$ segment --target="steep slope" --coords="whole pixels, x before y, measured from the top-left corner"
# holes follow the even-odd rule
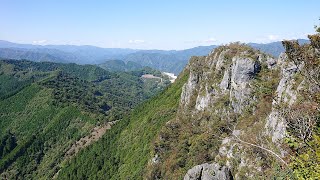
[[[315,154],[319,151],[319,103],[318,95],[320,91],[319,80],[319,35],[310,36],[312,45],[299,46],[298,42],[287,41],[283,43],[286,53],[281,55],[277,60],[247,46],[236,44],[216,48],[209,56],[193,58],[189,64],[190,72],[188,81],[184,86],[176,119],[169,122],[163,127],[155,144],[153,154],[159,161],[148,164],[150,171],[146,178],[157,179],[216,179],[264,179],[283,178],[288,179],[299,178],[303,179],[319,177],[319,156]]]
[[[36,84],[32,84],[11,97],[0,102],[1,112],[0,120],[1,138],[3,141],[7,141],[4,135],[10,133],[15,140],[16,146],[12,146],[7,153],[3,153],[0,163],[1,178],[8,179],[18,178],[23,179],[41,178],[47,176],[53,176],[57,169],[59,163],[64,157],[64,151],[76,140],[89,133],[92,128],[98,123],[98,120],[83,112],[74,106],[61,107],[53,105],[54,100],[51,89],[44,88]]]
[[[2,60],[0,63],[0,133],[0,178],[9,179],[28,179],[51,178],[57,173],[65,159],[70,156],[66,154],[74,145],[78,140],[89,139],[91,134],[97,129],[102,128],[110,121],[119,120],[134,107],[140,103],[161,91],[167,85],[163,82],[156,81],[152,82],[152,86],[138,75],[126,73],[112,73],[104,70],[96,66],[90,65],[83,66],[74,64],[61,64],[45,62],[39,63],[28,61]]]
[[[96,179],[141,179],[144,173],[146,173],[146,167],[152,151],[152,143],[161,128],[164,124],[175,116],[179,101],[183,84],[186,82],[187,76],[187,72],[185,72],[180,75],[178,79],[163,92],[150,100],[137,107],[130,115],[119,122],[98,142],[84,151],[80,152],[79,155],[63,167],[59,174],[58,179],[77,179],[81,178]],[[88,171],[88,166],[91,169]]]
[[[274,66],[276,61],[270,57],[259,52],[247,46],[235,43],[217,48],[207,57],[198,57],[191,59],[189,66],[190,72],[188,81],[184,86],[176,119],[169,122],[162,130],[154,147],[154,155],[158,157],[160,161],[156,163],[150,164],[151,169],[150,178],[176,179],[180,179],[184,177],[189,168],[190,179],[196,179],[196,176],[205,165],[200,164],[206,163],[215,162],[220,164],[210,164],[207,168],[217,174],[224,173],[224,177],[230,177],[232,167],[240,166],[244,168],[251,162],[258,163],[254,158],[261,158],[261,167],[270,164],[266,155],[257,148],[248,147],[231,138],[233,133],[239,136],[243,133],[245,141],[252,143],[256,143],[260,135],[259,134],[264,128],[265,120],[271,111],[272,96],[276,89],[280,72]],[[251,173],[255,172],[253,167],[260,168],[256,164],[250,164]],[[225,169],[223,172],[219,172],[220,168]],[[201,165],[192,169],[194,165]],[[232,159],[233,155],[237,158]],[[233,176],[237,173],[232,172]],[[244,153],[251,154],[248,156]]]
[[[59,173],[58,179],[183,179],[274,179],[315,178],[319,176],[319,134],[319,94],[320,90],[319,81],[319,59],[320,35],[310,36],[312,43],[301,46],[296,41],[287,41],[283,42],[286,53],[280,55],[278,59],[272,57],[243,44],[235,43],[218,47],[207,56],[191,58],[190,62],[177,81],[166,90],[158,96],[143,104],[117,125],[98,142],[84,151],[80,152],[79,156],[66,164]],[[87,167],[91,168],[89,172]]]

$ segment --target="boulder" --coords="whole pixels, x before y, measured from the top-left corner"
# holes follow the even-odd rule
[[[233,178],[229,169],[225,166],[220,166],[219,164],[215,163],[210,164],[206,163],[204,164],[203,164],[195,166],[189,170],[188,171],[186,175],[184,176],[184,180],[232,180]]]

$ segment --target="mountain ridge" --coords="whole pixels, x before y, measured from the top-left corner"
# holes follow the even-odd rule
[[[0,55],[4,58],[10,58],[14,57],[17,59],[23,59],[34,58],[30,60],[41,61],[46,61],[71,62],[81,64],[101,64],[109,60],[118,59],[127,62],[129,61],[137,63],[143,66],[148,66],[159,70],[176,74],[179,74],[186,65],[191,56],[203,56],[208,54],[218,45],[204,46],[200,46],[183,50],[146,50],[114,48],[102,48],[94,46],[85,45],[81,46],[71,45],[48,45],[40,46],[42,45],[20,44],[13,43],[6,41],[0,41]],[[265,44],[247,43],[249,45],[264,52],[272,55],[276,57],[284,50],[280,41]],[[24,52],[20,52],[14,53],[14,50],[22,50],[16,48],[23,48]],[[310,41],[301,39],[298,42],[307,43]],[[9,48],[7,51],[2,48]],[[28,57],[27,53],[31,53]]]

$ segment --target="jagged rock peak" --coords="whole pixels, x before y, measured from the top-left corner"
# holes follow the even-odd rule
[[[228,169],[232,172],[232,179],[273,179],[279,172],[278,167],[285,169],[289,163],[288,155],[291,151],[284,143],[289,131],[288,130],[292,117],[288,116],[289,111],[294,118],[301,115],[302,110],[294,112],[301,107],[301,102],[309,109],[316,110],[319,105],[315,100],[318,96],[305,96],[305,92],[315,94],[320,92],[319,83],[314,81],[319,79],[319,49],[320,35],[311,38],[311,45],[300,46],[296,41],[284,41],[286,52],[281,54],[277,59],[241,44],[235,43],[217,48],[205,57],[192,57],[185,71],[189,76],[182,90],[179,108],[175,118],[168,122],[162,130],[155,144],[155,157],[160,157],[160,161],[155,164],[152,172],[163,179],[171,179],[167,177],[175,177],[187,179],[227,179]],[[225,177],[214,177],[219,174]]]
[[[249,83],[261,69],[261,65],[263,64],[270,69],[276,65],[276,61],[270,56],[264,54],[246,45],[238,43],[232,43],[228,45],[218,47],[206,57],[192,57],[188,66],[190,72],[188,81],[183,88],[183,92],[181,98],[181,107],[184,109],[189,109],[193,107],[198,110],[203,110],[208,107],[213,103],[214,97],[231,92],[231,95],[238,101],[232,103],[233,108],[238,112],[242,112],[240,105],[247,104],[245,98],[250,92],[248,87]],[[198,98],[191,98],[196,97]]]

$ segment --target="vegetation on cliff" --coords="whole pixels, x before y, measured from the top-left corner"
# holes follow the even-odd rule
[[[293,170],[296,177],[300,179],[313,179],[320,176],[320,111],[319,107],[320,101],[320,36],[319,28],[317,28],[318,34],[313,35],[309,35],[310,44],[301,46],[295,41],[284,41],[283,44],[286,50],[286,55],[297,64],[303,64],[304,67],[301,71],[300,76],[303,77],[303,86],[301,94],[297,102],[291,106],[287,108],[285,112],[283,113],[288,125],[288,136],[286,140],[292,151],[292,156],[290,165]]]

